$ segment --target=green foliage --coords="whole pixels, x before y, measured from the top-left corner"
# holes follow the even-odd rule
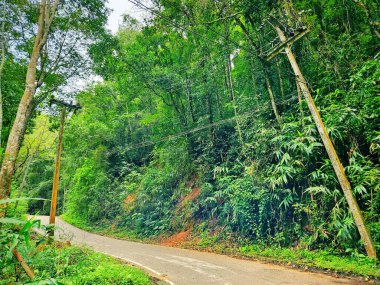
[[[134,206],[128,205],[129,210],[123,224],[127,225],[139,233],[149,236],[155,235],[173,230],[173,220],[175,220],[175,214],[174,210],[179,197],[176,189],[181,181],[183,181],[191,170],[191,164],[186,152],[186,143],[182,140],[175,143],[166,145],[153,152],[154,157],[145,171],[137,178],[133,172],[131,178],[127,177],[127,181],[138,178],[138,184],[134,184],[135,188],[128,186],[127,190],[124,194],[126,198],[131,195],[135,196],[135,200],[131,201]]]
[[[37,248],[37,251],[30,260],[28,259],[29,264],[34,270],[36,277],[33,282],[25,283],[29,280],[24,276],[22,272],[17,273],[18,280],[25,284],[94,284],[141,285],[145,285],[152,284],[151,280],[142,270],[126,265],[120,261],[84,248],[69,246],[48,246]],[[8,284],[16,277],[12,271],[13,278],[3,271],[1,275],[2,279],[1,284]]]
[[[359,254],[358,252],[351,249],[346,251],[351,255],[347,257],[336,256],[335,252],[323,251],[311,251],[307,249],[294,249],[263,246],[262,245],[252,245],[244,246],[239,249],[239,252],[243,255],[251,257],[256,257],[283,262],[288,264],[291,263],[302,267],[311,268],[315,267],[320,269],[329,270],[342,273],[348,273],[365,276],[370,276],[378,278],[380,275],[378,268],[374,260],[366,258],[363,254]]]
[[[0,218],[0,284],[8,284],[16,282],[21,284],[119,284],[140,285],[151,284],[150,278],[141,270],[126,265],[119,261],[101,254],[82,248],[63,245],[58,242],[52,245],[48,245],[46,237],[32,234],[32,229],[39,229],[46,232],[50,230],[51,226],[41,226],[40,220],[32,218],[26,221],[18,218]],[[35,274],[35,279],[31,282],[12,253],[15,249],[20,253],[26,263],[31,267]],[[0,201],[1,206],[28,198],[20,198],[18,199],[8,199]]]
[[[268,245],[289,247],[296,243],[311,249],[332,249],[343,256],[364,254],[364,248],[340,186],[314,123],[301,94],[297,92],[296,79],[281,53],[266,65],[267,73],[263,69],[263,63],[257,55],[255,45],[265,50],[278,42],[271,27],[261,23],[271,10],[283,23],[289,37],[305,24],[311,28],[310,33],[293,44],[293,50],[350,181],[356,198],[378,248],[380,243],[379,217],[380,213],[379,164],[380,149],[379,92],[380,59],[378,54],[378,40],[370,25],[369,16],[353,1],[332,0],[320,1],[297,0],[284,12],[284,1],[241,1],[237,3],[160,1],[154,2],[160,12],[144,27],[128,16],[116,36],[107,35],[104,40],[93,44],[90,51],[95,71],[105,81],[95,83],[76,96],[83,108],[69,120],[65,133],[61,180],[66,189],[65,213],[67,218],[87,226],[111,225],[143,237],[174,233],[199,224],[205,232],[214,231],[235,235]],[[272,86],[276,106],[283,122],[278,125],[268,95],[268,80]],[[369,7],[377,6],[368,0]],[[252,38],[247,40],[246,30]]]
[[[49,258],[49,255],[55,259],[54,261],[57,279],[64,284],[96,284],[106,285],[110,284],[123,285],[146,285],[151,284],[150,278],[141,270],[126,265],[119,261],[101,254],[86,249],[74,247],[68,247],[63,249],[54,249],[49,252],[44,252],[45,254],[44,258]],[[47,270],[47,267],[40,264],[40,268],[37,270]]]
[[[12,281],[19,279],[22,273],[17,272],[18,261],[14,258],[13,251],[16,250],[20,251],[23,253],[30,253],[34,244],[31,240],[31,232],[32,228],[41,228],[40,221],[32,218],[26,221],[16,218],[0,218],[0,269],[1,267],[0,276],[6,283],[0,282],[0,284],[7,284]],[[1,204],[16,202],[21,199],[7,199],[1,201]],[[43,241],[39,239],[36,243],[37,245]],[[46,227],[42,228],[46,229]]]

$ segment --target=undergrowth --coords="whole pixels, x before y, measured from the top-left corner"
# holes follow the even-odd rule
[[[30,254],[25,254],[25,249],[19,249],[27,258],[29,266],[34,269],[35,277],[34,283],[30,281],[19,265],[2,269],[0,272],[0,284],[51,284],[100,285],[147,285],[152,283],[149,277],[141,270],[125,264],[118,260],[82,247],[71,246],[57,244],[50,246],[45,246],[37,248],[32,258]]]

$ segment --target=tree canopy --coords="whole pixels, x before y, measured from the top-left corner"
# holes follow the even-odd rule
[[[53,89],[79,103],[82,109],[68,117],[64,134],[60,190],[59,211],[69,219],[91,225],[110,223],[144,238],[195,228],[200,232],[215,232],[255,242],[289,247],[295,244],[310,249],[329,248],[341,254],[366,251],[355,220],[304,96],[304,91],[285,53],[285,48],[291,48],[304,78],[304,84],[310,91],[352,188],[352,192],[378,251],[380,246],[380,85],[379,26],[375,22],[380,17],[378,1],[335,0],[239,1],[156,0],[148,3],[138,0],[129,1],[150,14],[143,24],[126,14],[115,36],[103,30],[107,15],[104,1],[63,1],[57,13],[48,42],[39,62],[38,75],[44,77],[44,83],[34,98],[46,108],[46,94],[55,94]],[[7,43],[5,66],[1,81],[5,105],[3,145],[22,93],[26,69],[26,60],[36,28],[37,9],[25,9],[22,2],[11,2],[7,9],[22,9],[16,26],[6,26],[6,32],[16,39]],[[22,188],[25,195],[50,197],[53,157],[44,155],[30,165],[26,178],[31,186]],[[66,92],[69,79],[77,75],[88,76],[94,73],[103,80],[95,80],[79,92]],[[33,120],[28,129],[35,135],[41,128],[41,117]],[[13,182],[12,192],[20,187],[23,175]],[[288,42],[283,43],[275,29],[282,30]],[[25,38],[19,33],[24,24],[29,28]],[[31,203],[28,208],[35,212],[41,206]],[[48,214],[48,207],[44,207],[41,213]]]

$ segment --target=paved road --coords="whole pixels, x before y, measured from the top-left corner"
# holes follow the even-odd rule
[[[211,285],[215,284],[232,285],[245,285],[300,284],[314,285],[319,284],[327,285],[334,284],[365,284],[354,280],[334,278],[326,275],[313,273],[303,272],[275,265],[261,263],[254,261],[241,260],[221,255],[182,249],[134,242],[110,238],[86,232],[75,227],[65,222],[58,218],[56,222],[60,229],[56,231],[56,235],[61,239],[68,240],[75,244],[84,244],[89,246],[95,250],[113,256],[117,257],[144,269],[154,276],[164,279],[170,284],[183,285]],[[45,225],[48,221],[48,217],[42,216],[40,218]]]

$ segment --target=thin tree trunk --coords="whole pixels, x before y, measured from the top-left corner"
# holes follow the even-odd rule
[[[330,139],[321,117],[312,97],[292,51],[291,50],[290,46],[286,46],[285,51],[290,62],[301,90],[304,96],[317,128],[329,157],[332,163],[335,172],[342,188],[351,213],[352,213],[355,222],[364,244],[366,250],[369,257],[376,258],[376,249],[366,226],[359,207],[351,188],[350,183],[347,178],[342,165],[334,147]],[[282,42],[286,42],[286,38],[284,33],[279,27],[275,27],[279,37]]]
[[[1,47],[0,45],[1,50],[1,54],[0,73],[0,148],[2,144],[2,135],[3,117],[3,105],[2,86],[2,79],[3,71],[5,63],[5,52],[6,46],[5,27],[5,17],[6,11],[5,6],[5,2],[4,0],[3,15],[3,21],[1,27]]]
[[[204,73],[204,77],[203,82],[204,80],[204,85],[206,89],[205,95],[207,96],[206,99],[207,104],[208,120],[211,127],[210,128],[210,139],[212,142],[214,146],[215,144],[215,129],[213,125],[214,121],[214,115],[213,108],[212,97],[211,97],[213,93],[209,91],[208,80],[209,80],[206,74],[207,73]]]
[[[189,81],[187,76],[186,74],[185,83],[186,87],[186,91],[188,103],[188,105],[190,116],[192,123],[194,123],[196,119],[195,119],[193,103],[193,97],[191,93],[191,88],[189,84]]]
[[[278,112],[273,93],[273,90],[270,81],[268,72],[268,68],[265,62],[261,59],[260,60],[261,62],[263,67],[264,75],[267,89],[269,97],[271,102],[272,108],[279,126],[282,128],[282,120]],[[250,35],[249,31],[243,23],[239,18],[235,18],[236,21],[240,27],[241,27],[247,38],[251,44],[252,48],[256,51],[257,55],[259,55],[259,48],[255,43]]]
[[[217,84],[215,84],[217,82],[218,78],[215,78],[218,76],[215,76],[215,72],[213,72],[213,81],[215,86],[215,90],[216,104],[216,112],[219,118],[222,118],[222,113],[221,111],[222,107],[221,101],[222,103],[222,99],[220,99],[224,96],[220,96],[220,94],[219,89]]]
[[[279,81],[280,88],[282,101],[285,101],[285,94],[283,84],[282,76],[279,62],[277,60],[276,64],[277,70]]]
[[[212,126],[214,122],[214,116],[213,112],[212,103],[211,93],[209,92],[208,91],[206,95],[207,97],[207,106],[208,112],[209,124],[211,125],[210,130],[210,136],[211,140],[213,143],[214,146],[215,144],[215,128]]]
[[[229,91],[230,87],[229,89],[228,73],[227,69],[228,71],[227,62],[224,66],[224,78],[225,88],[226,88],[229,100],[231,100],[231,95]]]
[[[241,129],[239,121],[237,117],[238,117],[237,107],[237,103],[235,99],[234,84],[233,85],[232,71],[231,73],[232,67],[230,58],[228,55],[227,60],[227,79],[229,83],[230,93],[231,98],[233,106],[236,125],[236,126],[238,133],[240,143],[243,144],[242,132]]]
[[[252,86],[254,93],[255,98],[257,99],[258,95],[257,94],[257,85],[254,70],[255,72],[254,68],[254,64],[253,57],[249,55],[249,58],[251,69],[250,75],[251,73]]]
[[[24,260],[18,251],[14,248],[12,251],[12,253],[23,268],[26,273],[31,280],[33,280],[35,276],[33,271]]]
[[[270,81],[269,75],[268,73],[268,69],[265,62],[263,65],[264,73],[266,85],[268,93],[274,114],[279,125],[281,129],[283,124],[282,121],[281,116],[279,115],[275,101],[275,100],[272,87]]]
[[[241,130],[240,123],[238,119],[237,103],[235,98],[234,85],[232,74],[232,67],[231,58],[228,46],[227,45],[228,53],[226,56],[226,67],[227,73],[226,78],[227,84],[227,91],[228,89],[230,95],[230,99],[232,102],[233,106],[236,125],[236,127],[240,144],[243,145],[242,131]],[[225,25],[226,40],[229,40],[230,33],[229,28],[229,24],[227,21]]]

